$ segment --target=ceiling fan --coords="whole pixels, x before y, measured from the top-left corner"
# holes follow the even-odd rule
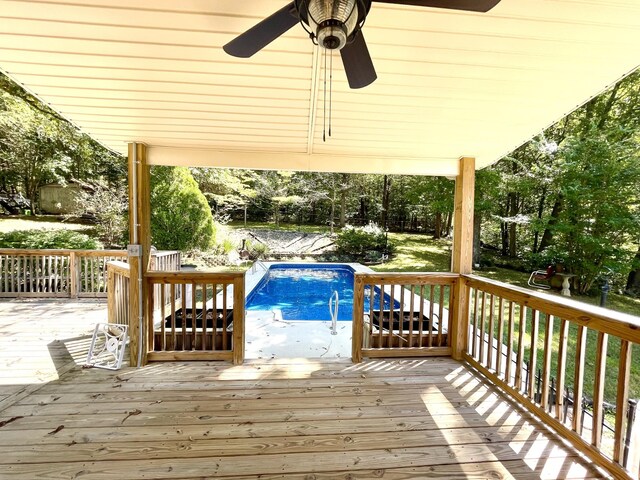
[[[480,12],[487,12],[501,1],[500,0],[294,0],[234,39],[223,47],[224,51],[233,56],[245,58],[250,57],[297,24],[301,24],[309,34],[313,42],[328,50],[340,50],[347,78],[351,88],[362,88],[372,83],[377,77],[370,55],[361,30],[373,1],[381,3],[441,8]]]

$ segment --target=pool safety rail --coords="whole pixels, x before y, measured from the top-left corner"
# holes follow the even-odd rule
[[[331,318],[331,335],[337,335],[337,322],[339,310],[339,294],[337,290],[334,290],[329,300],[329,310]]]

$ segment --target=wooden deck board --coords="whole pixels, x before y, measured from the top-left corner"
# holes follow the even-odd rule
[[[0,411],[0,422],[20,417],[0,427],[0,477],[10,479],[196,479],[205,478],[294,480],[461,478],[571,479],[600,478],[599,473],[527,415],[516,408],[469,368],[448,358],[375,360],[356,365],[344,360],[324,362],[303,359],[256,361],[240,366],[218,363],[177,363],[153,364],[141,369],[125,368],[118,372],[81,368],[68,357],[81,356],[81,347],[72,355],[59,345],[52,349],[36,338],[25,351],[34,365],[57,364],[53,381],[22,384],[22,396],[1,399],[6,408]],[[9,382],[18,377],[5,362],[2,370]],[[20,338],[20,325],[12,324],[10,330]],[[62,345],[71,345],[63,338],[59,338]],[[51,354],[67,361],[52,360]]]

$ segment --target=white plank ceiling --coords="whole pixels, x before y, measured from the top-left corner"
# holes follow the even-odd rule
[[[332,136],[324,142],[323,61],[299,25],[250,59],[230,58],[220,47],[285,4],[288,0],[0,0],[0,68],[100,142],[123,154],[130,140],[149,144],[151,163],[331,171],[455,175],[459,156],[476,156],[478,168],[489,165],[638,66],[640,62],[640,0],[504,0],[487,14],[373,3],[364,32],[379,80],[362,90],[349,90],[338,53],[334,59],[332,98]]]

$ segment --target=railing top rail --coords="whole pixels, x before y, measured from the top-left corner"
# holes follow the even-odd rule
[[[175,255],[180,253],[180,251],[170,250],[166,250],[168,251],[156,251],[152,253],[152,256],[159,258],[162,257]]]
[[[359,278],[366,283],[371,283],[391,285],[415,284],[434,285],[448,285],[453,284],[461,276],[457,273],[443,272],[425,272],[377,273],[368,273],[359,272],[355,273],[355,278]]]
[[[107,264],[107,270],[112,271],[128,278],[130,277],[130,265],[127,263],[119,261],[108,261]]]
[[[0,251],[0,255],[68,255],[73,252],[77,255],[82,256],[103,256],[126,257],[128,252],[125,250],[95,250],[73,249],[28,249],[6,248],[2,248]]]
[[[155,283],[172,283],[176,284],[193,282],[200,283],[232,283],[236,280],[240,279],[244,279],[245,272],[211,272],[201,271],[197,272],[191,271],[154,271],[145,273],[145,278],[149,279]]]
[[[631,342],[640,344],[640,317],[635,316],[587,304],[566,298],[530,290],[474,275],[462,275],[469,287],[480,289],[508,300],[518,302],[533,309],[585,326],[591,329],[612,335]]]

